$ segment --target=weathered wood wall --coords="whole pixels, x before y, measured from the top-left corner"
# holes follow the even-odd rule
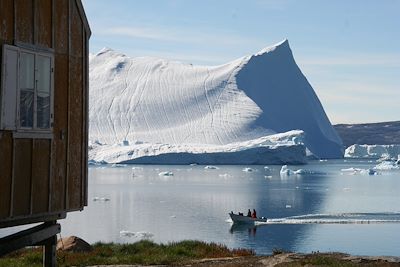
[[[29,222],[42,220],[67,211],[81,210],[87,202],[87,148],[88,58],[88,40],[90,36],[90,30],[80,0],[0,0],[0,45],[7,44],[49,52],[54,54],[54,124],[51,138],[37,138],[21,137],[10,131],[0,131],[0,227]]]

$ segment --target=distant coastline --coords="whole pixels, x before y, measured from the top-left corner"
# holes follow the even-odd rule
[[[390,122],[369,123],[355,124],[337,124],[333,126],[341,138],[343,142],[344,147],[346,148],[354,144],[382,145],[400,144],[400,121],[394,121]]]

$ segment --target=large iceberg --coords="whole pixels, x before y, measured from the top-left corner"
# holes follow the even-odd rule
[[[104,49],[90,58],[90,70],[89,137],[90,145],[89,158],[96,161],[117,162],[141,162],[139,158],[148,163],[182,163],[182,157],[189,161],[220,164],[261,163],[297,163],[304,162],[305,147],[318,158],[338,158],[343,156],[341,140],[330,123],[314,91],[296,64],[287,40],[254,54],[219,66],[199,66],[149,57],[132,58],[110,49]],[[276,143],[272,136],[283,132],[284,139]]]
[[[172,144],[150,143],[138,142],[131,144],[126,141],[120,144],[109,145],[97,143],[89,143],[89,157],[93,164],[104,162],[111,163],[157,164],[193,164],[193,163],[205,165],[210,164],[283,164],[302,164],[306,163],[306,150],[304,145],[299,141],[303,135],[303,131],[292,131],[281,134],[271,135],[247,141],[237,142],[224,145],[190,144]]]
[[[361,145],[356,144],[349,146],[345,151],[345,157],[352,158],[375,158],[400,159],[400,145]]]

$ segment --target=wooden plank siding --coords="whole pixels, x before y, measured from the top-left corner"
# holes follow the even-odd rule
[[[88,42],[91,32],[80,0],[0,0],[0,56],[2,60],[3,44],[13,45],[28,49],[50,53],[54,54],[54,120],[51,136],[44,138],[39,136],[19,135],[12,131],[0,130],[0,228],[15,225],[50,220],[64,216],[65,212],[78,210],[82,210],[87,203],[87,185],[88,97]]]
[[[0,198],[0,219],[5,218],[10,216],[11,202],[12,177],[12,164],[13,166],[12,157],[8,156],[13,154],[13,141],[11,133],[0,133],[0,163],[1,161],[0,168],[0,191],[1,189]]]
[[[34,30],[34,9],[33,0],[15,0],[14,5],[15,9],[14,12],[17,19],[14,21],[15,25],[15,39],[16,41],[28,44],[33,44],[34,42],[33,34]]]
[[[11,21],[13,22],[14,20],[14,0],[1,0],[0,3],[0,44],[6,43],[11,44],[13,40],[14,36],[14,24],[12,23],[7,23]]]
[[[54,21],[56,29],[54,39],[55,51],[55,71],[54,75],[55,99],[63,99],[63,101],[55,101],[54,110],[54,122],[53,129],[56,138],[53,138],[53,144],[52,157],[54,161],[52,167],[52,188],[53,192],[50,207],[52,212],[60,210],[66,209],[67,195],[66,187],[67,183],[67,147],[68,113],[62,111],[68,110],[69,78],[69,5],[69,0],[54,0]]]
[[[52,27],[53,20],[52,11],[52,0],[35,0],[35,32],[34,30],[35,36],[35,43],[40,46],[48,48],[52,48],[52,38],[53,34]]]
[[[14,139],[15,143],[13,151],[14,157],[13,172],[12,195],[12,216],[23,216],[31,214],[31,188],[32,166],[32,147],[33,139]]]
[[[50,168],[50,164],[51,162],[50,158],[51,140],[41,139],[33,139],[32,162],[32,181],[31,204],[31,213],[34,214],[44,213],[48,211],[49,207],[49,200],[50,186],[49,182]]]
[[[12,176],[13,156],[13,141],[11,132],[4,132],[0,131],[0,201],[0,221],[4,218],[10,217],[11,205]],[[12,44],[14,37],[14,23],[8,23],[14,21],[14,0],[0,0],[0,45],[7,44]],[[0,58],[3,58],[2,49],[0,49]],[[2,79],[2,73],[0,70],[0,82]]]
[[[52,188],[51,203],[50,207],[51,211],[55,211],[65,209],[66,195],[65,184],[66,186],[67,141],[68,113],[61,111],[68,110],[68,104],[66,100],[68,99],[68,55],[64,54],[61,54],[55,57],[55,83],[54,85],[57,90],[55,90],[55,99],[63,99],[63,101],[55,101],[54,110],[54,123],[53,130],[55,135],[52,141],[52,155],[53,163],[51,167],[53,176],[51,178]]]
[[[82,190],[74,190],[78,188],[82,189],[83,183],[82,162],[83,164],[82,151],[83,150],[82,143],[82,119],[84,110],[83,101],[83,94],[82,90],[83,80],[83,68],[82,63],[83,53],[82,49],[83,37],[83,24],[79,15],[79,11],[75,2],[70,2],[70,13],[71,17],[70,26],[71,33],[70,50],[70,82],[69,107],[70,111],[69,124],[69,154],[70,152],[68,169],[69,177],[68,189],[69,195],[68,207],[71,209],[79,209],[82,202]]]

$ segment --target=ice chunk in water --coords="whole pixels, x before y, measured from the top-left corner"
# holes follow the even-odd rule
[[[219,168],[215,166],[208,165],[203,168],[205,169],[219,169]]]
[[[161,172],[157,175],[162,176],[173,176],[174,175],[172,171],[163,171],[165,172]]]
[[[149,239],[153,237],[154,235],[152,233],[143,231],[135,232],[125,230],[121,230],[120,232],[120,236],[127,237],[132,237],[140,239]]]

